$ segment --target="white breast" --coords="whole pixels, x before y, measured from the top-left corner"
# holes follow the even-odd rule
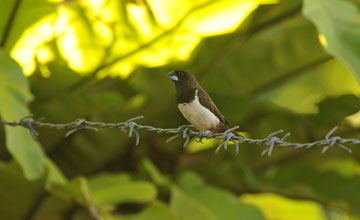
[[[202,131],[210,130],[216,127],[220,121],[210,110],[202,106],[199,101],[198,95],[198,90],[196,90],[195,95],[195,99],[190,103],[179,104],[178,106],[180,110],[186,119],[199,130]]]

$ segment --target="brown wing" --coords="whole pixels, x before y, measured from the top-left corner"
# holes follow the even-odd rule
[[[229,123],[224,117],[218,109],[216,105],[214,103],[209,95],[201,88],[199,89],[198,90],[198,94],[199,100],[201,104],[202,105],[207,108],[213,113],[217,116],[222,123],[227,126],[230,126]]]

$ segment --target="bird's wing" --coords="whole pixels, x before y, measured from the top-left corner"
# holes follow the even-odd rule
[[[230,126],[229,122],[227,121],[218,109],[216,105],[214,103],[209,95],[201,88],[202,89],[198,89],[198,93],[199,101],[201,104],[202,105],[208,109],[218,117],[221,122],[225,125]]]

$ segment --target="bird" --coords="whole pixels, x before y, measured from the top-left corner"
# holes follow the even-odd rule
[[[192,73],[182,70],[176,70],[167,74],[166,77],[170,79],[174,82],[175,86],[175,98],[179,109],[183,116],[197,129],[201,132],[206,132],[212,134],[218,133],[222,133],[229,129],[230,124],[221,113],[208,94],[200,85],[195,77]],[[233,131],[231,132],[237,136],[241,136],[237,132]]]

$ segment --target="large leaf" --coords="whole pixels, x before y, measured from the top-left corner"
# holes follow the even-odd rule
[[[235,31],[239,24],[256,8],[261,4],[266,4],[277,3],[277,0],[233,0],[223,1],[219,0],[213,1],[208,1],[204,0],[195,2],[191,1],[158,1],[150,0],[148,5],[153,9],[155,18],[156,18],[158,23],[166,27],[173,27],[179,24],[179,22],[183,22],[186,30],[191,33],[195,33],[200,35],[207,36],[218,35]]]
[[[115,204],[125,202],[148,202],[152,201],[156,198],[157,194],[157,190],[154,185],[148,182],[142,181],[131,181],[126,175],[116,174],[103,174],[93,178],[90,182],[90,187],[94,201],[98,205]]]
[[[185,219],[210,219],[214,220],[219,219],[238,219],[265,219],[261,211],[254,206],[243,203],[234,195],[224,190],[211,186],[206,185],[200,177],[193,173],[187,172],[180,178],[180,188],[174,186],[172,192],[172,197],[170,205],[171,209],[180,216]]]
[[[63,215],[73,208],[74,204],[69,202],[70,201],[63,200],[56,196],[50,195],[42,198],[41,203],[38,204],[36,211],[32,216],[31,220],[39,220],[50,219],[59,220],[63,219]]]
[[[26,105],[31,101],[32,97],[28,87],[27,80],[24,76],[20,67],[2,50],[0,50],[0,111],[1,117],[7,121],[15,121],[19,120],[23,117],[29,115],[29,111]],[[9,151],[22,167],[25,175],[28,179],[33,180],[39,178],[42,174],[44,169],[43,162],[44,157],[43,152],[39,144],[33,140],[28,130],[21,127],[8,127],[5,128],[6,132],[6,144]]]
[[[290,199],[276,194],[268,193],[258,194],[248,194],[241,196],[241,199],[257,206],[266,214],[267,219],[282,219],[301,220],[305,219],[310,220],[326,220],[325,215],[323,211],[323,207],[319,204],[313,201],[300,200]]]
[[[71,69],[84,73],[96,72],[106,67],[106,71],[101,72],[101,76],[113,75],[128,76],[138,66],[158,67],[167,64],[174,60],[185,60],[189,58],[192,52],[199,44],[204,37],[233,32],[249,14],[255,10],[259,5],[278,2],[274,0],[220,0],[214,1],[210,0],[198,1],[149,1],[145,3],[135,4],[130,2],[122,3],[112,0],[111,1],[85,2],[69,4],[63,4],[61,9],[49,14],[27,29],[11,51],[16,60],[21,64],[27,74],[34,73],[36,65],[35,58],[39,61],[40,65],[47,63],[52,59],[54,51],[47,46],[48,41],[56,41],[60,54],[64,58]],[[38,10],[46,13],[49,10]],[[45,4],[51,9],[51,5]],[[39,5],[37,9],[44,7]],[[121,29],[121,33],[116,32]]]
[[[319,32],[321,40],[326,50],[341,61],[356,77],[360,83],[360,40],[360,23],[358,17],[358,11],[356,5],[348,1],[342,0],[304,0],[303,14],[315,24]]]

